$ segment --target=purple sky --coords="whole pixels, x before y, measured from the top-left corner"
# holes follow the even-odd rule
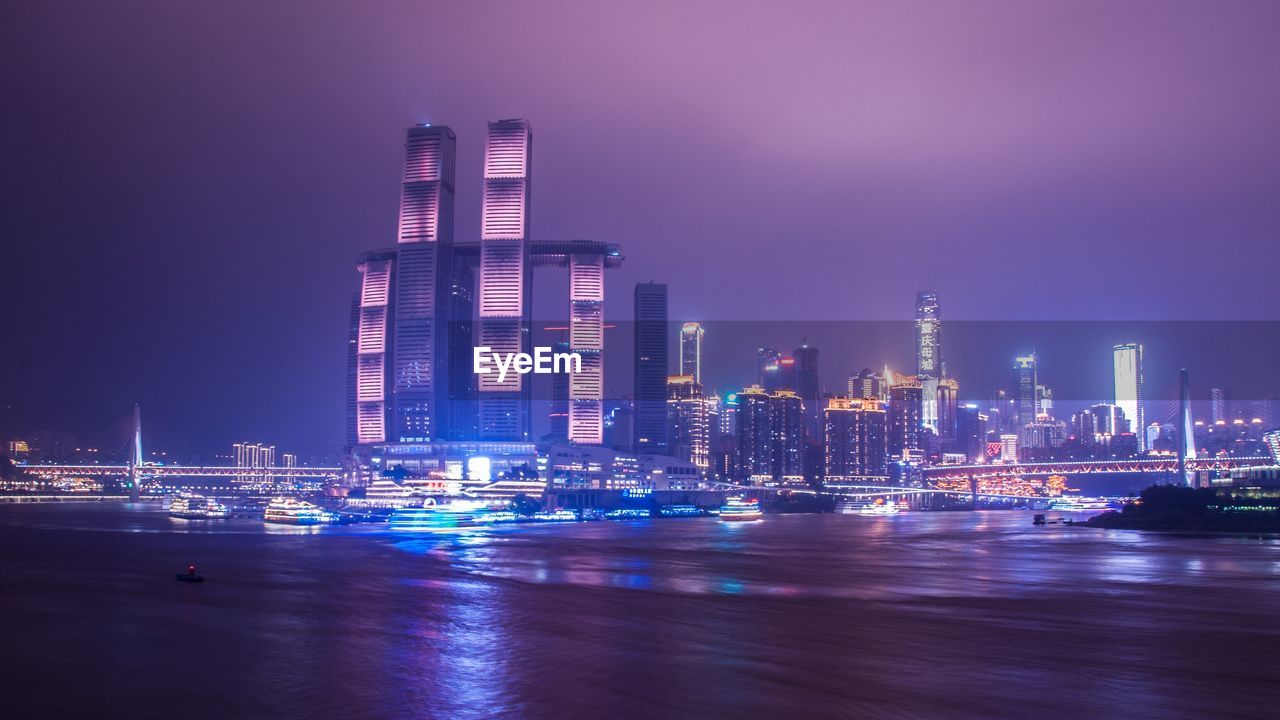
[[[142,400],[169,441],[218,446],[240,438],[333,452],[341,441],[343,341],[357,252],[393,243],[403,127],[421,121],[449,124],[459,135],[458,239],[478,232],[479,163],[486,119],[529,117],[535,132],[534,236],[544,238],[586,237],[623,243],[628,264],[610,276],[610,316],[629,317],[630,284],[651,279],[670,282],[673,317],[693,319],[871,319],[908,317],[916,288],[938,289],[947,319],[1276,319],[1280,177],[1280,3],[1259,2],[615,3],[180,3],[123,1],[108,3],[8,3],[0,12],[5,117],[2,310],[7,327],[0,395],[22,422],[94,433]],[[538,314],[560,313],[555,282],[544,282]]]

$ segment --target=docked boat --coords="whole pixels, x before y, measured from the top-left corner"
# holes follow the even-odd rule
[[[1072,512],[1087,511],[1100,511],[1112,508],[1110,501],[1104,498],[1074,497],[1061,497],[1050,502],[1048,509],[1052,511]]]
[[[291,497],[275,497],[266,507],[264,514],[264,521],[270,523],[301,525],[313,525],[333,522],[336,518],[333,514],[316,505]]]
[[[725,521],[754,521],[762,519],[762,512],[758,500],[754,499],[728,498],[719,513],[721,519]]]
[[[222,519],[229,518],[231,513],[228,507],[211,498],[206,498],[198,495],[182,494],[176,496],[171,500],[168,511],[170,517],[186,519]]]

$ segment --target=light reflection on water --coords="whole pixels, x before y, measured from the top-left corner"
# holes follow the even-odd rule
[[[153,507],[0,507],[0,632],[6,640],[0,671],[11,697],[40,697],[43,716],[80,715],[108,704],[140,716],[167,716],[178,703],[187,717],[636,717],[1024,717],[1029,709],[1067,702],[1077,715],[1100,718],[1123,706],[1144,717],[1267,716],[1279,688],[1268,671],[1280,633],[1274,610],[1280,600],[1280,544],[1275,539],[1193,538],[1064,527],[1033,528],[1026,513],[909,513],[893,517],[769,516],[757,524],[681,519],[504,527],[457,533],[392,532],[381,526],[265,526],[257,520],[178,524]],[[173,582],[171,572],[196,561],[209,582],[195,588]],[[193,691],[206,700],[183,704]]]

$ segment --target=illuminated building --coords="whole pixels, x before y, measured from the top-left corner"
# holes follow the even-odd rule
[[[387,394],[387,353],[389,337],[389,311],[395,251],[375,251],[365,255],[358,267],[362,277],[360,295],[360,312],[356,360],[356,431],[358,444],[385,443],[389,424]]]
[[[986,440],[988,428],[989,416],[981,411],[978,405],[969,403],[957,408],[956,437],[956,451],[964,454],[969,462],[974,463],[984,462],[986,457]]]
[[[235,476],[234,481],[239,484],[256,483],[272,483],[275,478],[265,473],[266,469],[275,467],[275,447],[264,445],[260,443],[234,443],[233,450],[236,467],[246,469],[245,474]]]
[[[1052,418],[1053,400],[1053,396],[1052,389],[1044,385],[1036,385],[1036,421],[1042,421]]]
[[[391,427],[386,439],[407,442],[423,442],[438,436],[442,428],[448,396],[444,379],[448,373],[447,317],[449,264],[452,258],[456,140],[453,131],[444,126],[416,126],[407,131],[401,191],[391,312],[394,318],[387,361],[391,364],[390,405]]]
[[[1003,463],[1016,463],[1018,459],[1018,444],[1019,436],[1016,434],[1001,434],[1000,439],[999,459]]]
[[[890,455],[896,459],[906,461],[920,460],[922,446],[922,385],[915,376],[894,376],[890,390],[889,420],[890,428],[888,444]]]
[[[824,467],[825,485],[833,487],[858,483],[879,484],[887,480],[887,463],[888,459],[886,413],[877,400],[870,398],[863,399],[831,398],[824,410]]]
[[[951,378],[943,378],[936,383],[936,399],[937,419],[935,427],[943,448],[947,451],[955,451],[957,438],[958,387],[958,381]]]
[[[797,367],[796,360],[792,357],[782,357],[777,363],[778,373],[777,390],[796,391],[797,387]]]
[[[775,349],[771,347],[762,347],[757,350],[757,369],[758,377],[757,384],[766,391],[771,392],[778,389],[779,371],[778,364],[781,359],[781,354]]]
[[[883,376],[875,373],[868,367],[848,379],[847,397],[851,399],[874,398],[885,404],[888,400],[888,387]]]
[[[1113,352],[1114,380],[1114,402],[1123,409],[1125,417],[1129,420],[1138,437],[1139,453],[1148,450],[1145,435],[1138,430],[1146,426],[1143,402],[1143,346],[1136,343],[1114,345]]]
[[[804,345],[795,350],[793,355],[795,362],[795,390],[804,404],[804,420],[805,432],[807,436],[816,438],[820,436],[821,419],[820,385],[818,363],[819,349]]]
[[[529,234],[532,137],[529,125],[525,120],[504,120],[489,123],[484,158],[478,311],[479,315],[478,344],[502,355],[530,352],[531,266],[529,259]],[[507,373],[500,381],[498,372],[478,375],[479,437],[486,441],[526,441],[530,437],[529,384],[521,373]]]
[[[679,374],[692,377],[697,384],[702,382],[701,368],[702,350],[704,331],[700,324],[695,322],[683,323],[681,330],[679,350]]]
[[[1214,423],[1225,422],[1227,418],[1226,407],[1226,393],[1224,389],[1215,387],[1210,389],[1211,419]]]
[[[578,445],[553,445],[548,449],[543,478],[548,489],[559,492],[577,490],[693,490],[701,487],[702,471],[697,465],[677,458],[653,454],[624,452],[608,448]]]
[[[803,401],[796,392],[785,390],[780,390],[770,396],[770,430],[774,448],[773,457],[773,473],[776,480],[784,484],[804,484],[803,461],[803,452],[805,431],[804,426],[805,411]]]
[[[916,337],[917,377],[922,387],[922,400],[921,421],[923,426],[937,432],[938,411],[937,384],[942,377],[941,350],[941,333],[940,310],[937,293],[932,291],[917,292],[915,313]]]
[[[1016,357],[1014,362],[1017,384],[1016,427],[1020,428],[1035,421],[1038,415],[1037,398],[1037,362],[1036,357],[1034,353]]]
[[[772,415],[770,395],[759,385],[749,387],[736,394],[736,435],[737,459],[735,476],[739,481],[760,484],[772,483],[774,478],[773,469],[774,445],[772,435]]]
[[[690,375],[676,375],[667,378],[668,441],[671,455],[679,459],[686,460],[704,469],[709,466],[709,430],[706,404],[702,386]]]
[[[658,283],[640,283],[635,286],[634,303],[634,421],[635,432],[634,449],[638,452],[665,454],[667,447],[666,387],[668,348],[667,323],[667,285]]]
[[[581,367],[569,377],[568,433],[570,441],[577,444],[598,445],[603,444],[603,387],[604,318],[603,314],[605,258],[598,254],[572,254],[570,258],[570,351],[581,356]]]

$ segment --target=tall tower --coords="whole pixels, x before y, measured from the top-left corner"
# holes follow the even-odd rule
[[[448,416],[447,407],[448,348],[447,309],[450,293],[448,278],[452,247],[456,140],[453,130],[445,126],[422,125],[408,129],[399,216],[394,291],[394,319],[392,341],[391,425],[388,441],[425,442],[440,437]]]
[[[680,374],[694,377],[694,382],[701,383],[701,355],[704,330],[698,322],[689,322],[682,325],[679,350],[679,366]]]
[[[917,368],[916,373],[921,384],[923,400],[922,409],[922,425],[926,428],[938,432],[938,420],[937,383],[942,378],[941,365],[941,342],[940,309],[937,293],[933,291],[922,291],[917,293],[915,311]]]
[[[530,344],[531,266],[529,259],[530,193],[532,138],[529,123],[523,119],[489,122],[484,158],[479,291],[479,344],[498,354],[528,353]],[[509,373],[500,382],[497,373],[478,375],[479,439],[491,441],[527,441],[531,434],[529,406],[529,384],[520,373]]]
[[[820,394],[820,385],[818,361],[819,357],[819,349],[805,345],[795,350],[793,356],[795,360],[795,389],[804,404],[804,423],[806,434],[813,438],[819,438],[821,434],[821,426],[822,410],[819,406]]]
[[[706,399],[701,385],[690,374],[667,377],[668,440],[672,455],[695,464],[705,470],[709,465],[709,444],[710,430]]]
[[[1019,433],[1023,427],[1036,421],[1038,412],[1037,394],[1037,359],[1034,353],[1016,357],[1014,363],[1017,380],[1016,427]]]
[[[1122,409],[1126,418],[1130,419],[1130,427],[1136,436],[1139,452],[1146,452],[1146,426],[1142,395],[1143,387],[1143,346],[1136,343],[1116,344],[1113,349],[1114,373],[1114,404]]]
[[[635,451],[664,454],[667,448],[666,386],[668,355],[667,315],[667,285],[660,283],[640,283],[635,286],[634,301],[634,386],[635,408],[634,415]]]
[[[604,300],[604,256],[597,254],[574,254],[569,257],[570,275],[570,326],[569,337],[570,351],[580,354],[582,367],[569,378],[568,435],[570,441],[577,444],[598,445],[603,444],[603,366],[604,332],[603,304]]]
[[[358,266],[362,277],[359,298],[359,319],[356,353],[356,437],[359,444],[383,443],[388,440],[387,359],[390,331],[390,313],[392,306],[391,284],[396,251],[375,251],[365,255]]]
[[[1191,396],[1189,374],[1186,369],[1180,369],[1180,380],[1179,425],[1178,466],[1180,479],[1183,484],[1190,484],[1192,476],[1186,465],[1186,460],[1195,458],[1196,454],[1193,421],[1191,411]]]

